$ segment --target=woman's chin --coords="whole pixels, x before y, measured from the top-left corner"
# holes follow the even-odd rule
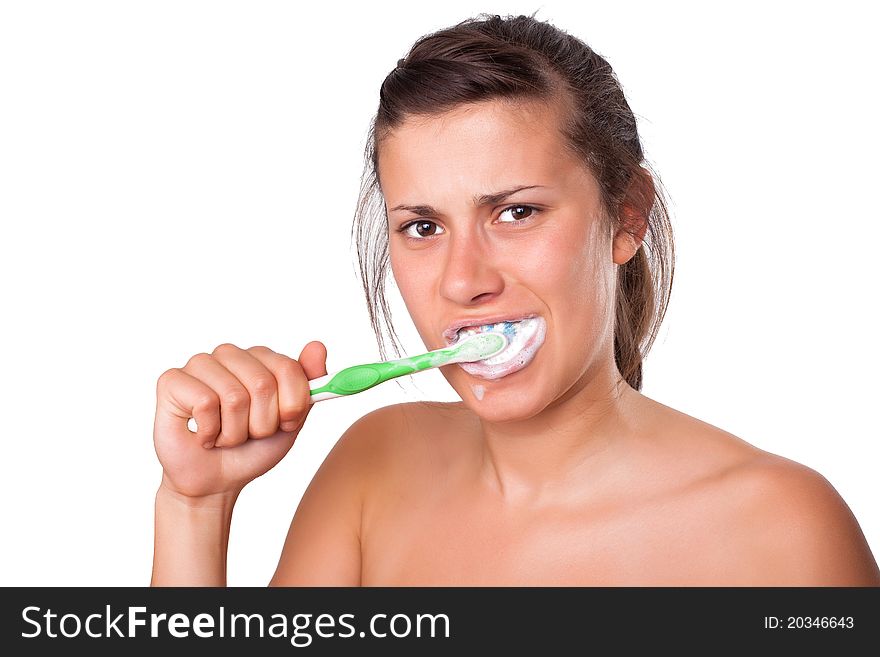
[[[538,357],[510,368],[507,373],[497,368],[485,371],[471,367],[474,363],[459,364],[441,368],[446,379],[458,393],[465,405],[483,420],[493,422],[503,422],[529,419],[539,413],[549,402],[540,392],[543,388],[537,375],[541,370]]]
[[[466,376],[460,386],[458,391],[465,405],[481,419],[491,422],[502,422],[526,420],[538,414],[546,406],[546,402],[541,402],[542,396],[533,385],[526,392],[519,386],[498,385],[501,381],[486,380],[471,376]]]

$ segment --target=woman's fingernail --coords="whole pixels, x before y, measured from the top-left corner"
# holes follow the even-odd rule
[[[213,441],[210,441],[203,443],[203,447],[207,449],[210,449],[214,447],[214,445]]]
[[[280,426],[281,430],[287,432],[291,432],[297,429],[297,422],[292,421],[281,422]]]

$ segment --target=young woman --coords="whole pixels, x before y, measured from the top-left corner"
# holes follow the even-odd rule
[[[300,501],[272,585],[880,585],[880,572],[855,517],[829,482],[816,472],[641,395],[641,363],[663,318],[672,278],[672,241],[660,181],[645,165],[634,118],[609,63],[572,35],[530,17],[483,16],[421,38],[385,79],[368,149],[368,168],[356,217],[361,269],[373,326],[381,343],[383,328],[395,337],[382,291],[388,264],[426,349],[438,349],[483,326],[508,321],[521,337],[499,366],[478,363],[441,368],[462,402],[401,404],[377,409],[355,422],[333,448]],[[262,346],[243,349],[226,343],[162,374],[158,382],[154,439],[164,473],[156,500],[154,585],[223,585],[231,512],[243,486],[275,465],[289,450],[310,413],[308,380],[326,374],[324,344],[312,341],[295,360]],[[186,428],[190,416],[197,420],[197,433]]]

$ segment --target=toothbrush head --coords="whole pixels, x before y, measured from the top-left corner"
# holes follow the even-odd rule
[[[461,342],[454,346],[454,356],[450,359],[449,363],[462,362],[473,362],[483,360],[495,356],[505,349],[509,343],[508,337],[501,333],[496,333],[489,332],[477,334]]]

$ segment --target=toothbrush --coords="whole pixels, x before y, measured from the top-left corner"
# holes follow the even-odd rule
[[[309,381],[312,403],[332,398],[359,393],[391,379],[423,370],[455,363],[479,361],[492,357],[504,350],[510,341],[501,333],[486,332],[470,337],[453,346],[435,350],[413,357],[376,363],[352,366],[335,373],[326,375]]]
[[[421,355],[402,359],[354,366],[309,381],[311,395],[310,403],[332,398],[359,393],[381,383],[397,377],[428,369],[461,362],[473,362],[490,358],[498,354],[508,346],[510,340],[503,333],[486,332],[469,337],[452,346],[431,351]],[[187,422],[187,428],[193,433],[198,432],[198,426],[194,418],[190,417]]]

